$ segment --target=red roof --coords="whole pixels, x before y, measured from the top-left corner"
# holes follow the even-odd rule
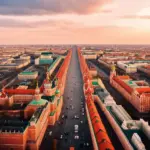
[[[134,90],[123,81],[118,78],[118,76],[115,77],[113,77],[114,82],[115,81],[121,86],[129,93],[131,94],[133,91]]]
[[[99,146],[99,150],[108,150],[106,149],[111,150],[115,150],[112,144],[104,140],[98,144]]]
[[[146,93],[150,93],[150,88],[136,88],[136,90],[139,94]]]
[[[102,120],[95,120],[95,123],[93,120],[92,122],[95,134],[99,133],[97,132],[101,130],[105,132],[106,134],[106,130],[102,122],[100,121]]]
[[[102,150],[110,149],[114,150],[113,145],[111,143],[104,126],[99,115],[99,114],[93,101],[92,94],[94,90],[92,85],[89,86],[92,88],[90,88],[86,85],[84,85],[88,87],[86,91],[85,92],[85,96],[89,96],[86,99],[87,106],[89,111],[90,118],[92,122],[92,124],[95,134],[95,136],[97,140],[97,142],[98,146],[100,141],[102,144],[100,145],[101,149]],[[88,79],[91,81],[91,77],[89,71],[89,70],[86,63],[84,58],[81,54],[80,49],[78,49],[78,54],[80,62],[81,72],[82,70],[82,75],[84,75],[84,83],[86,83]],[[83,71],[87,70],[87,74]],[[107,140],[107,143],[102,141],[104,139],[106,142]],[[101,132],[101,130],[103,131],[105,132]]]
[[[117,78],[124,80],[128,79],[132,79],[128,76],[117,76]]]
[[[106,132],[105,132],[101,130],[96,134],[97,142],[99,143],[103,141],[104,140],[105,140],[110,143],[111,143],[111,142]]]
[[[8,94],[31,94],[31,95],[35,94],[35,90],[33,89],[5,89],[4,91]]]

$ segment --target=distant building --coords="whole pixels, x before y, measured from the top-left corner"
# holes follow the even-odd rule
[[[137,72],[137,68],[141,66],[144,66],[150,64],[150,61],[118,61],[117,64],[118,67],[122,69],[127,73],[133,73]]]

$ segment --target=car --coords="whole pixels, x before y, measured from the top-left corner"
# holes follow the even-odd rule
[[[81,119],[80,123],[82,124],[83,122]]]
[[[60,135],[60,139],[63,139],[63,135]]]
[[[74,125],[74,132],[77,133],[79,128],[79,126],[78,125]]]
[[[75,119],[79,119],[79,116],[75,115],[74,117]]]
[[[79,119],[79,116],[76,116],[76,119]]]
[[[52,131],[50,131],[49,134],[50,137],[52,135]]]
[[[80,136],[76,135],[75,134],[74,139],[79,139],[79,137]]]

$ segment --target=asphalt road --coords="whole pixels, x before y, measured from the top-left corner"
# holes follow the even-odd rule
[[[71,146],[75,147],[75,150],[92,150],[93,148],[90,133],[86,116],[85,117],[86,113],[85,112],[83,117],[81,110],[84,106],[84,111],[85,109],[83,91],[82,86],[83,88],[82,78],[81,74],[80,69],[76,47],[74,47],[73,50],[73,54],[71,60],[70,66],[68,71],[66,84],[64,96],[64,103],[61,115],[59,121],[53,126],[49,126],[42,142],[40,150],[48,150],[52,149],[63,150],[68,150]],[[74,132],[74,125],[79,125],[79,132],[77,133]],[[63,114],[67,116],[67,117],[68,118],[64,119],[61,118]],[[79,139],[74,139],[75,134],[79,136]],[[74,110],[70,109],[70,103],[72,106],[73,104]],[[75,115],[79,116],[79,119],[74,119]],[[52,131],[52,135],[48,135],[50,131]],[[60,139],[60,137],[62,134],[64,138]],[[64,124],[59,124],[58,122],[62,122]],[[83,146],[87,144],[88,142],[89,146]],[[69,135],[65,135],[65,132],[69,133],[67,134]],[[83,123],[79,122],[83,120]],[[68,107],[69,109],[65,109]],[[83,104],[80,103],[82,102]]]

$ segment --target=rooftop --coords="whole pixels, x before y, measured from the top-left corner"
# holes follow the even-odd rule
[[[47,101],[48,100],[42,99],[38,100],[33,100],[28,104],[31,105],[45,105]]]
[[[39,73],[37,72],[24,71],[25,72],[21,72],[20,75],[33,75]]]

